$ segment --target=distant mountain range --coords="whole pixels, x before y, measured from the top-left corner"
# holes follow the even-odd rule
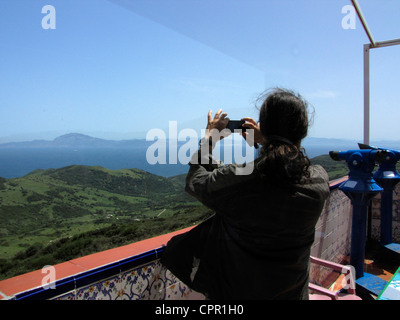
[[[14,178],[23,176],[34,170],[39,169],[59,168],[71,165],[78,165],[101,166],[109,169],[116,170],[126,168],[138,168],[162,176],[171,176],[183,173],[187,171],[187,162],[183,163],[169,164],[151,164],[147,161],[146,150],[156,142],[143,139],[121,140],[107,140],[93,137],[78,133],[71,133],[57,137],[53,140],[38,140],[19,142],[9,142],[0,144],[0,177],[7,178]],[[168,155],[168,143],[165,141],[166,155]],[[178,148],[186,142],[177,142]]]
[[[144,139],[120,140],[108,140],[97,138],[82,134],[78,133],[70,133],[58,137],[53,140],[38,140],[18,142],[12,142],[4,143],[0,144],[0,147],[15,147],[28,148],[41,147],[39,148],[48,147],[124,147],[141,146],[150,145],[153,141],[147,141]]]
[[[12,147],[31,148],[38,147],[42,148],[47,147],[125,147],[145,147],[154,143],[154,141],[146,141],[146,139],[113,140],[109,140],[98,138],[83,134],[77,133],[70,133],[58,137],[53,140],[37,140],[17,142],[0,143],[0,148],[5,147]],[[303,142],[304,147],[326,147],[330,148],[334,147],[339,148],[352,148],[357,149],[358,147],[357,143],[362,141],[339,139],[323,138],[307,137]],[[371,145],[383,147],[400,149],[400,141],[382,141],[372,141]],[[184,142],[179,142],[183,144]]]
[[[308,137],[303,140],[303,144],[305,147],[310,146],[314,147],[319,146],[327,146],[346,147],[351,148],[358,149],[358,143],[362,143],[362,140],[339,139],[327,138],[322,138]],[[370,145],[379,147],[386,148],[400,149],[400,140],[371,140]]]

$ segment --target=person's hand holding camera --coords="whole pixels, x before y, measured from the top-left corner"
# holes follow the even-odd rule
[[[262,144],[263,137],[261,133],[260,126],[254,119],[249,117],[245,117],[245,118],[240,119],[245,121],[245,123],[241,126],[245,128],[253,130],[253,135],[250,135],[249,132],[243,131],[241,134],[249,145],[251,146],[255,146],[258,144]]]
[[[212,114],[212,110],[209,110],[208,115],[208,121],[206,129],[205,138],[205,139],[212,140],[214,144],[219,140],[220,140],[224,138],[230,134],[230,130],[225,130],[228,123],[230,119],[227,117],[227,113],[222,113],[222,109],[219,109],[216,113],[213,119]]]

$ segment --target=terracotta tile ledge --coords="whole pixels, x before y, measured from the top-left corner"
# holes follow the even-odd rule
[[[174,236],[191,230],[194,227],[190,227],[173,232],[147,239],[116,248],[111,249],[71,260],[60,264],[54,265],[56,278],[56,281],[84,272],[128,258],[132,257],[137,255],[160,247],[164,245]],[[43,270],[37,270],[32,272],[27,273],[1,281],[0,282],[0,300],[17,294],[23,292],[43,286],[42,285],[42,280],[46,274],[41,272]]]
[[[329,183],[330,188],[334,188],[338,186],[342,183],[348,179],[348,176],[344,176],[344,177],[333,180],[332,179]]]

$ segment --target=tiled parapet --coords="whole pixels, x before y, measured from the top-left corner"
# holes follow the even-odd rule
[[[80,288],[75,289],[62,295],[51,298],[57,300],[177,300],[200,299],[204,299],[204,296],[193,291],[178,279],[162,265],[158,259],[149,263],[121,273],[114,276],[88,285]]]
[[[339,189],[331,190],[331,194],[316,226],[315,239],[311,249],[311,255],[335,262],[340,262],[348,254],[350,247],[351,224],[352,208],[350,201]]]
[[[192,229],[187,228],[172,233],[141,241],[117,248],[79,258],[54,266],[56,276],[53,283],[55,288],[46,290],[42,287],[43,273],[39,270],[9,279],[0,281],[0,299],[49,299],[72,300],[147,300],[204,299],[204,296],[191,290],[159,263],[159,259],[164,249],[164,245],[174,236]],[[331,182],[331,194],[319,219],[316,226],[315,240],[311,249],[311,255],[334,262],[341,263],[349,253],[350,249],[352,207],[350,201],[337,187],[347,178]],[[313,266],[310,271],[310,281],[321,284],[330,276],[331,271],[318,268]],[[395,189],[394,204],[394,236],[399,238],[399,213],[400,191],[399,187]],[[379,196],[373,199],[373,220],[379,220]]]
[[[311,249],[311,255],[320,258],[337,263],[341,263],[350,252],[352,213],[352,206],[348,197],[337,187],[348,178],[343,178],[330,183],[331,192],[324,209],[316,225],[315,235],[315,239]],[[330,275],[331,271],[322,267],[311,264],[310,273],[310,281],[319,284],[324,284],[326,278]]]
[[[180,282],[158,262],[166,243],[175,235],[188,231],[193,227],[189,227],[175,232],[137,242],[124,246],[79,258],[53,266],[54,279],[50,282],[43,282],[47,274],[39,270],[1,281],[0,282],[0,298],[7,299],[68,299],[72,300],[79,299],[87,300],[92,299],[155,299],[160,298],[171,299],[175,297],[184,298],[190,298],[191,291]]]

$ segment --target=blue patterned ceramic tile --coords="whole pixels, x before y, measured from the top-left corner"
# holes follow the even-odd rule
[[[60,296],[56,297],[50,300],[75,300],[76,296],[76,290],[72,290],[72,291],[66,293]]]
[[[76,293],[76,300],[115,300],[122,295],[120,283],[120,278],[118,274],[116,276],[88,286],[78,289]]]

